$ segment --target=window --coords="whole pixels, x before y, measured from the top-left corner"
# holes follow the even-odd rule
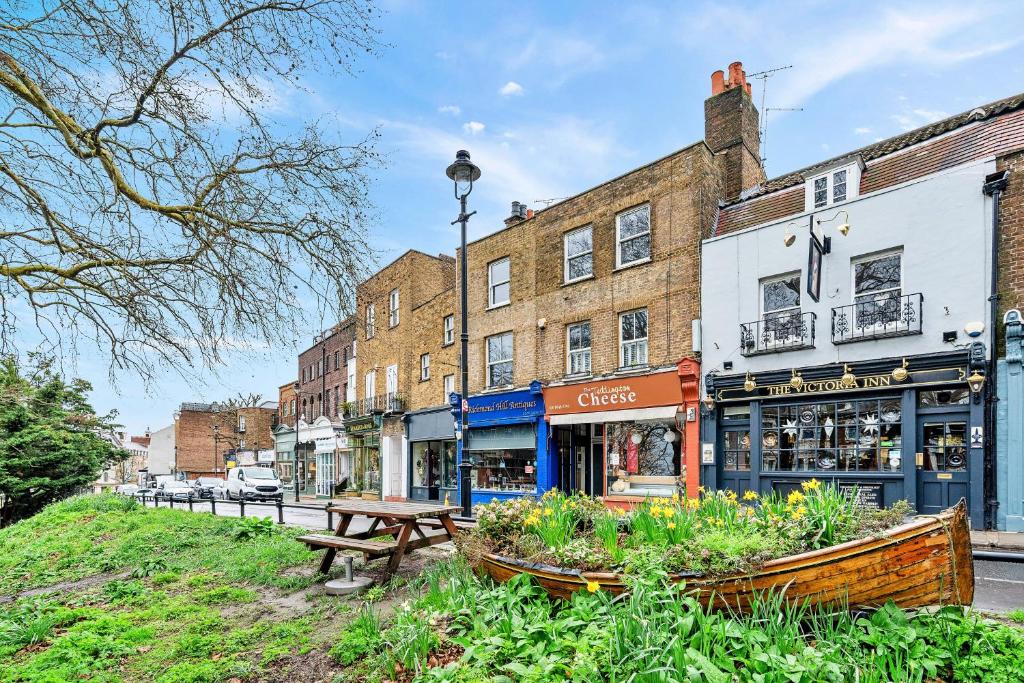
[[[670,441],[665,438],[670,433],[674,433],[674,426],[671,422],[648,421],[605,423],[605,441],[607,452],[607,495],[646,496],[670,496],[676,492],[676,481],[682,472],[680,440],[677,435]]]
[[[238,432],[243,434],[246,430],[246,415],[238,415]]]
[[[566,233],[564,239],[564,278],[567,283],[583,279],[593,274],[593,260],[592,227],[588,226]]]
[[[488,282],[489,286],[488,303],[488,307],[491,308],[509,303],[510,299],[510,262],[508,257],[493,262],[488,265]]]
[[[375,371],[371,371],[366,373],[364,381],[364,398],[371,399],[375,396],[375,378],[376,376]]]
[[[642,366],[648,363],[648,317],[646,309],[620,314],[620,366],[625,367]]]
[[[513,384],[513,335],[510,331],[505,333],[488,337],[486,341],[487,367],[487,386],[492,387],[506,386]]]
[[[296,414],[296,399],[292,399],[290,403],[290,415],[293,416]]]
[[[567,326],[567,347],[568,351],[567,366],[567,371],[569,375],[582,374],[589,374],[591,370],[591,322],[583,322]]]
[[[443,323],[443,345],[449,345],[454,343],[454,315],[444,316]]]
[[[340,415],[340,402],[339,398],[340,394],[340,387],[336,385],[334,389],[334,403],[335,413]]]
[[[365,320],[366,336],[367,339],[373,338],[375,334],[375,305],[373,303],[366,305],[366,322]]]
[[[399,290],[396,288],[389,293],[389,327],[396,327],[399,323]]]
[[[860,164],[854,164],[841,168],[832,170],[808,180],[805,198],[806,210],[820,209],[836,203],[840,203],[857,196],[860,177]]]
[[[800,330],[801,320],[801,273],[795,273],[764,280],[761,285],[762,293],[761,297],[763,326],[762,335],[763,339],[757,340],[766,345],[794,338],[801,338]]]
[[[316,362],[316,375],[318,378],[323,376],[323,362],[324,361],[320,360]]]
[[[430,380],[430,357],[429,353],[426,354],[422,354],[420,358],[421,372],[421,381]]]
[[[336,350],[334,353],[334,370],[338,370],[340,366],[340,352]]]
[[[436,487],[455,488],[456,484],[457,468],[455,463],[456,445],[454,441],[424,441],[412,443],[412,449],[413,471],[412,486],[419,488]]]
[[[902,459],[902,400],[897,396],[891,398],[829,402],[762,407],[762,453],[763,469],[771,471],[822,471],[826,472],[859,471],[900,471]]]
[[[350,347],[346,346],[343,351],[343,361],[347,364],[350,358]]]
[[[306,368],[304,367],[302,368],[301,377],[302,383],[306,383]]]
[[[892,325],[900,321],[902,286],[902,252],[891,252],[858,260],[853,263],[853,281],[855,320],[855,326],[859,328]]]
[[[650,208],[648,204],[622,213],[617,216],[617,234],[616,267],[622,267],[645,261],[650,259],[651,247]]]
[[[443,388],[444,394],[443,399],[444,403],[447,403],[451,394],[455,392],[455,374],[448,374],[443,377]]]

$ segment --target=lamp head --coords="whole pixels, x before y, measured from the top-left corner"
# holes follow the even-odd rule
[[[447,167],[446,174],[455,184],[455,191],[456,197],[460,199],[471,194],[473,183],[480,177],[481,173],[480,168],[471,162],[469,152],[465,150],[458,150],[455,161]]]
[[[793,369],[791,379],[789,383],[792,388],[798,391],[802,386],[804,382],[799,372],[795,369]]]
[[[908,360],[903,359],[902,365],[897,367],[892,371],[891,376],[895,381],[900,382],[906,380],[909,375],[907,368],[908,366]]]
[[[714,409],[715,403],[713,396],[708,392],[702,400],[702,402],[705,407],[709,412]]]
[[[985,381],[985,376],[976,369],[966,379],[971,392],[978,395],[983,389]]]
[[[749,372],[747,372],[745,381],[743,386],[745,391],[750,392],[754,391],[757,386],[756,382]]]
[[[844,364],[844,373],[841,379],[842,386],[846,388],[851,388],[856,386],[856,377],[851,368],[848,364]]]
[[[850,230],[850,223],[842,223],[837,229],[839,233],[844,236],[847,236]]]
[[[796,239],[796,235],[794,233],[790,232],[788,227],[784,236],[784,244],[787,248],[793,245]]]

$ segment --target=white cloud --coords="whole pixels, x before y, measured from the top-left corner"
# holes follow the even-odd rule
[[[519,96],[523,95],[524,90],[521,84],[514,81],[508,81],[498,92],[503,96]]]
[[[457,105],[445,105],[438,107],[437,112],[445,114],[450,114],[454,116],[458,116],[461,112],[461,108]]]
[[[550,87],[558,87],[575,76],[598,69],[606,64],[611,56],[611,43],[601,46],[587,39],[575,36],[562,29],[539,29],[531,31],[531,37],[525,45],[517,46],[516,52],[506,60],[506,68],[516,71],[534,69],[546,79],[546,85]]]
[[[869,127],[865,127],[856,127],[853,132],[858,135],[866,135],[872,133],[872,129]]]
[[[486,128],[485,124],[477,121],[469,121],[463,125],[463,130],[467,133],[471,135],[477,135],[481,133]]]

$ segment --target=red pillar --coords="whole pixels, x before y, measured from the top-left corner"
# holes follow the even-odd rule
[[[700,452],[701,448],[699,427],[700,411],[700,362],[691,358],[684,358],[678,362],[677,369],[681,384],[682,394],[681,408],[685,419],[681,449],[686,470],[686,489],[688,497],[697,497],[700,477]]]

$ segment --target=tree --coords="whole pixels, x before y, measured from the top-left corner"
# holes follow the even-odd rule
[[[92,387],[82,379],[66,382],[54,372],[48,362],[41,362],[25,374],[10,358],[0,361],[0,494],[5,498],[0,513],[0,527],[32,515],[50,503],[73,494],[93,483],[105,468],[128,457],[128,452],[115,447],[100,435],[114,430],[113,415],[96,416],[86,397]]]
[[[341,315],[372,258],[366,239],[368,174],[378,160],[372,146],[376,133],[344,145],[322,121],[282,122],[273,113],[302,91],[303,75],[353,71],[358,55],[377,51],[376,10],[365,0],[6,0],[0,6],[0,350],[17,349],[16,331],[30,327],[54,353],[75,355],[84,339],[109,354],[112,370],[129,368],[150,379],[155,367],[213,368],[235,340],[273,344],[292,340],[306,308]]]

